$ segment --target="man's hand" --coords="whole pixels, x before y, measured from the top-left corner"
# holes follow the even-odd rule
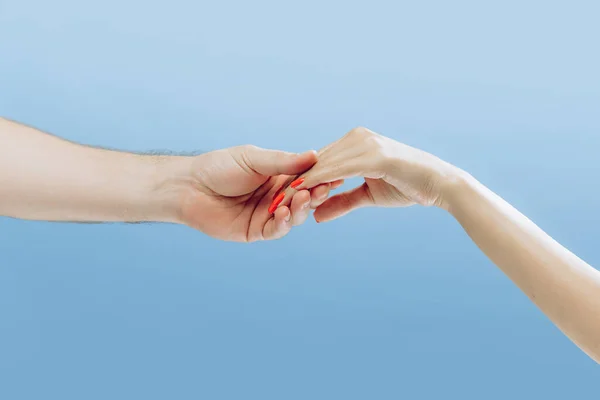
[[[0,215],[32,220],[83,222],[163,222],[184,223],[216,238],[241,242],[281,238],[295,225],[303,223],[312,208],[317,208],[327,197],[331,187],[335,187],[342,182],[317,186],[312,189],[299,191],[282,202],[283,206],[272,215],[269,210],[273,195],[291,175],[297,175],[311,168],[316,162],[316,153],[294,154],[248,146],[243,146],[207,153],[196,157],[143,155],[87,147],[63,140],[30,127],[0,117]]]
[[[317,207],[325,201],[332,186],[337,188],[342,181],[318,186],[310,190],[302,190],[295,193],[288,206],[279,207],[273,215],[269,211],[269,207],[278,191],[290,176],[297,175],[310,169],[317,161],[316,153],[312,151],[301,154],[296,154],[273,150],[268,150],[248,145],[215,151],[191,158],[181,157],[166,165],[160,191],[176,193],[177,211],[179,221],[218,239],[242,242],[277,239],[287,234],[293,225],[299,225],[305,221],[311,209]]]

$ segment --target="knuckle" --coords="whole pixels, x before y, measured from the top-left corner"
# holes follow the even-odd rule
[[[355,137],[363,137],[369,135],[370,131],[366,128],[361,126],[354,128],[348,132],[348,136]]]
[[[259,147],[255,145],[249,144],[244,145],[238,146],[239,150],[245,152],[253,152],[259,150]]]
[[[231,147],[228,149],[230,154],[236,161],[241,162],[249,162],[255,150],[257,149],[256,146],[250,145],[239,145],[237,146]]]
[[[369,150],[383,152],[386,146],[385,146],[383,138],[377,135],[372,134],[364,137],[364,143]]]
[[[366,128],[362,127],[357,127],[352,130],[348,133],[348,137],[355,142],[359,142],[365,150],[372,149],[380,149],[384,147],[384,137]]]
[[[394,163],[394,158],[390,151],[384,146],[377,144],[378,145],[369,149],[367,158],[371,161],[373,166],[375,170],[385,175],[392,167]]]

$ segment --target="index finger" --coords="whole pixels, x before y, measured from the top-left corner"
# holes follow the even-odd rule
[[[297,179],[290,183],[289,189],[296,190],[310,189],[321,184],[331,183],[359,176],[364,176],[365,174],[361,160],[357,159],[351,159],[341,162],[330,162],[319,165],[319,162],[311,169]]]

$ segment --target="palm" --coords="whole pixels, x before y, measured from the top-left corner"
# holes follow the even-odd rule
[[[183,215],[184,221],[189,225],[216,238],[237,241],[247,241],[253,237],[260,236],[265,225],[271,217],[267,210],[277,183],[285,181],[286,176],[268,177],[247,169],[239,164],[223,150],[214,151],[197,157],[192,174],[193,183],[184,200]]]
[[[292,223],[297,224],[303,222],[308,214],[308,208],[300,212],[298,206],[312,199],[307,190],[294,195],[292,200],[297,200],[288,209],[283,207],[275,213],[275,218],[268,210],[275,194],[286,182],[290,176],[282,174],[272,176],[256,172],[266,167],[259,162],[250,160],[249,154],[256,158],[255,152],[260,151],[258,158],[262,160],[275,153],[243,146],[206,153],[197,157],[191,167],[191,181],[187,185],[188,189],[182,200],[182,217],[185,223],[215,238],[242,242],[277,238],[286,234]],[[305,169],[314,164],[314,153],[296,157],[298,162],[292,162],[292,169]],[[289,160],[269,160],[270,165],[290,164]],[[299,171],[285,171],[290,173]],[[286,219],[285,214],[291,217]]]
[[[282,184],[286,180],[285,176],[267,178],[265,182],[249,193],[231,197],[221,195],[214,189],[215,194],[209,194],[197,191],[194,201],[190,204],[188,224],[211,236],[221,239],[237,241],[251,241],[262,236],[265,225],[272,219],[267,210],[277,187],[277,183]]]

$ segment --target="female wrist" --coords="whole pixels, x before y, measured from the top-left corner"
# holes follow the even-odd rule
[[[450,212],[455,205],[455,203],[459,198],[461,193],[463,193],[473,186],[476,181],[469,173],[457,167],[451,165],[446,170],[440,180],[438,198],[435,205],[449,212]]]

